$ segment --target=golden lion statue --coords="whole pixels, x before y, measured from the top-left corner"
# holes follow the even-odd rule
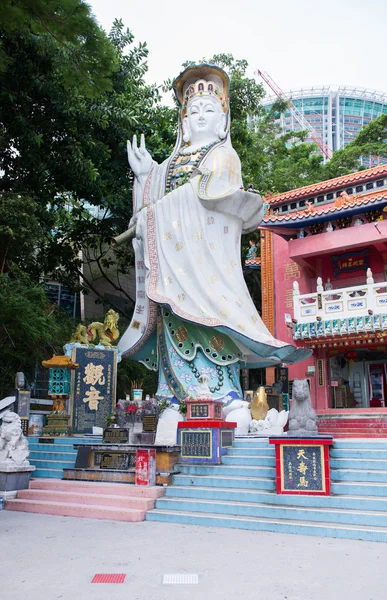
[[[104,323],[98,322],[94,322],[87,326],[79,323],[70,340],[70,343],[75,342],[88,345],[99,343],[105,346],[110,347],[119,339],[119,331],[117,326],[119,318],[119,315],[111,308],[107,313],[105,317]]]

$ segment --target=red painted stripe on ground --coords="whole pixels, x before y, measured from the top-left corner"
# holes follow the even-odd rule
[[[126,576],[126,574],[96,574],[93,578],[91,582],[92,583],[108,583],[119,584],[124,583]]]

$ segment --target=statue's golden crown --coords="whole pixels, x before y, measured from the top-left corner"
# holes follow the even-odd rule
[[[177,77],[173,84],[173,88],[179,103],[182,108],[183,118],[186,111],[189,100],[195,97],[205,96],[211,96],[217,98],[221,105],[224,113],[228,112],[228,96],[229,80],[227,74],[219,67],[215,65],[203,64],[190,66]]]
[[[188,103],[188,101],[194,97],[199,96],[207,95],[216,97],[222,105],[223,108],[225,105],[224,99],[223,92],[222,88],[213,81],[208,81],[201,79],[195,82],[190,84],[185,91],[184,96],[183,106],[186,107]]]

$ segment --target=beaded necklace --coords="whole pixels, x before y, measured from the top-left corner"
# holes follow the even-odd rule
[[[206,154],[219,141],[215,141],[206,145],[191,152],[183,148],[178,152],[175,155],[172,159],[168,167],[168,171],[167,175],[165,193],[166,194],[187,182],[193,170],[198,167]]]

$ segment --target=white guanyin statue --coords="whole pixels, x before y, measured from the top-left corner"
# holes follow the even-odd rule
[[[291,363],[305,359],[311,353],[274,338],[263,323],[249,294],[242,272],[240,249],[241,234],[255,230],[263,218],[263,204],[259,194],[243,190],[240,161],[230,141],[229,82],[226,73],[216,66],[203,64],[187,68],[174,82],[174,90],[180,106],[177,142],[172,155],[160,165],[154,162],[146,148],[143,135],[138,147],[136,137],[128,145],[128,159],[135,176],[133,199],[133,217],[129,225],[135,227],[136,305],[131,323],[119,343],[123,356],[159,372],[157,395],[183,401],[188,395],[196,399],[200,374],[208,375],[212,397],[226,402],[243,398],[239,380],[240,363],[246,368],[271,366],[282,362]]]

